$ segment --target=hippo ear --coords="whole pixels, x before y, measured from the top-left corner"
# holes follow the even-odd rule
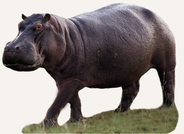
[[[25,20],[27,18],[23,13],[22,15],[22,19]]]
[[[44,19],[47,23],[50,19],[51,17],[51,15],[50,14],[45,14]]]

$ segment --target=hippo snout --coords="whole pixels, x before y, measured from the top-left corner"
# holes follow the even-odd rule
[[[29,71],[36,67],[41,64],[40,61],[40,57],[36,52],[36,48],[35,50],[34,44],[30,43],[27,43],[23,45],[21,44],[15,44],[12,42],[8,42],[4,50],[3,59],[3,64],[7,67],[11,68],[11,69],[19,71],[19,70],[24,71]]]
[[[9,44],[11,44],[11,42],[9,42],[6,44],[5,51],[13,51],[21,49],[20,48],[20,47],[21,46],[17,45],[13,47]]]

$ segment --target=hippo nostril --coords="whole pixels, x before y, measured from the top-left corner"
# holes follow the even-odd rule
[[[21,47],[17,46],[15,48],[17,51],[21,49],[19,48]]]

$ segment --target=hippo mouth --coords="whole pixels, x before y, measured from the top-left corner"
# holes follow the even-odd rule
[[[41,66],[41,62],[38,62],[32,65],[30,65],[18,64],[19,63],[13,64],[4,64],[5,66],[11,69],[18,71],[33,71],[40,67]]]

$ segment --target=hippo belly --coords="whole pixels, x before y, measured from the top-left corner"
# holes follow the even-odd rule
[[[90,87],[103,88],[118,87],[122,86],[126,86],[140,79],[142,75],[148,71],[148,70],[154,66],[151,62],[152,54],[150,51],[150,53],[146,55],[143,52],[141,57],[140,53],[136,53],[132,54],[132,53],[124,55],[123,53],[124,49],[116,58],[116,56],[109,58],[107,58],[101,61],[99,60],[95,71],[93,70],[94,68],[92,67],[88,69],[94,71],[94,73],[91,73],[91,80]]]

